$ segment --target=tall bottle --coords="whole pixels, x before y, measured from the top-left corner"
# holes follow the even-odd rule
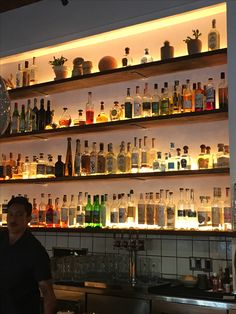
[[[100,149],[97,156],[97,173],[105,173],[106,171],[106,159],[104,151],[104,143],[100,143]]]
[[[225,78],[225,72],[221,72],[220,77],[220,82],[218,86],[219,104],[219,109],[228,109],[228,87]]]
[[[175,228],[178,229],[182,229],[186,228],[186,220],[184,198],[184,190],[185,189],[181,188],[179,190],[179,200],[177,205],[176,218]]]
[[[73,193],[71,196],[71,200],[69,205],[69,209],[68,226],[71,227],[75,227],[76,223],[76,206],[75,201]]]
[[[16,74],[16,88],[19,88],[23,86],[23,74],[21,64],[18,64],[18,68]]]
[[[61,213],[60,202],[58,196],[55,200],[55,204],[53,212],[53,226],[57,228],[59,228],[61,225],[61,219],[60,221]]]
[[[215,108],[215,89],[214,85],[213,78],[209,78],[206,87],[205,91],[206,99],[206,105],[205,110],[214,110]]]
[[[106,227],[107,223],[107,205],[105,199],[105,195],[101,195],[101,203],[100,207],[101,217],[101,225],[102,227]]]
[[[119,220],[119,215],[118,204],[116,194],[113,194],[113,198],[110,209],[110,221],[111,225],[115,226],[116,225],[118,224]]]
[[[38,128],[39,132],[40,130],[44,130],[46,125],[46,112],[44,108],[44,100],[45,99],[41,98],[40,103],[40,108],[38,114]]]
[[[36,59],[37,58],[33,57],[32,64],[30,67],[29,72],[30,80],[29,84],[30,82],[30,86],[31,85],[37,84],[38,80],[38,73],[37,75],[38,69],[36,63]]]
[[[78,197],[76,212],[76,227],[83,227],[85,222],[85,215],[83,205],[82,192],[79,192]]]
[[[182,107],[182,101],[181,88],[179,84],[179,80],[175,80],[174,83],[173,93],[172,98],[172,113],[174,114],[178,113],[181,113]]]
[[[101,227],[101,207],[99,203],[99,195],[95,195],[95,200],[93,206],[93,227]]]
[[[30,226],[37,227],[39,224],[39,211],[37,205],[36,198],[33,198],[32,211],[31,217],[32,217],[30,222]]]
[[[137,212],[138,210],[138,224],[141,225],[145,225],[146,223],[146,206],[145,201],[143,195],[143,193],[140,193],[140,197],[139,198]]]
[[[94,122],[94,105],[92,101],[92,92],[88,92],[88,101],[86,105],[86,124],[93,124]]]
[[[117,170],[117,163],[115,155],[113,151],[113,147],[112,143],[109,143],[108,146],[108,152],[106,156],[106,172],[109,174],[115,174]]]
[[[125,118],[130,119],[133,117],[133,99],[130,95],[130,88],[127,88],[127,93],[124,104],[125,106]]]
[[[46,223],[46,211],[45,194],[43,193],[41,193],[41,200],[39,204],[39,226],[44,227],[45,227]]]
[[[25,131],[27,132],[31,132],[32,130],[32,114],[31,103],[30,99],[28,99],[27,104],[27,108],[25,118]]]
[[[211,206],[212,220],[212,227],[217,229],[221,227],[222,221],[222,212],[221,195],[221,188],[214,187],[213,192],[213,198]]]
[[[126,168],[125,151],[125,143],[126,142],[122,141],[120,147],[120,151],[117,156],[117,169],[118,173],[122,173],[126,172]]]
[[[53,206],[52,201],[51,194],[48,194],[48,203],[46,207],[46,226],[50,228],[54,227],[53,226],[53,217],[54,215],[53,213],[54,209],[53,211]]]
[[[147,145],[147,136],[144,136],[144,141],[143,146],[141,150],[141,169],[144,173],[145,172],[149,170],[149,151]]]
[[[65,174],[65,165],[62,161],[62,155],[58,155],[58,159],[56,163],[55,164],[55,177],[63,177]]]
[[[32,112],[34,115],[35,121],[32,122],[32,130],[35,131],[39,130],[39,111],[37,107],[37,98],[34,98],[34,106],[32,110]]]
[[[93,142],[91,154],[90,152],[90,174],[96,174],[97,172],[97,157],[96,142]]]
[[[22,105],[22,107],[20,117],[19,125],[19,129],[21,133],[24,133],[26,128],[24,127],[26,126],[25,123],[26,125],[25,121],[26,123],[25,118],[25,105]]]
[[[145,63],[152,62],[153,60],[152,56],[149,54],[149,50],[150,49],[146,48],[144,50],[144,55],[141,59],[141,63]]]
[[[77,139],[76,142],[76,149],[74,161],[74,175],[76,176],[80,176],[81,174],[81,160],[82,156],[81,149],[81,144],[79,139]]]
[[[152,96],[152,101],[151,105],[152,109],[152,116],[157,116],[159,115],[160,101],[160,97],[158,91],[158,85],[156,82],[154,85],[154,92]]]
[[[85,227],[92,227],[93,225],[93,207],[91,201],[91,195],[88,195],[87,198],[87,203],[85,207]]]
[[[14,110],[12,115],[11,124],[11,133],[14,134],[18,133],[19,132],[20,118],[19,112],[18,109],[18,104],[16,101],[14,105]]]
[[[72,176],[73,172],[72,154],[71,145],[71,137],[68,137],[67,140],[67,149],[65,165],[65,176]]]
[[[142,98],[140,94],[140,87],[138,86],[136,86],[136,93],[134,97],[134,103],[133,108],[134,106],[133,112],[133,116],[134,118],[138,118],[142,116]]]
[[[29,62],[27,61],[25,61],[25,66],[23,70],[22,71],[22,86],[29,86],[30,82],[30,75],[29,66]]]
[[[208,50],[213,50],[220,49],[220,34],[218,30],[216,28],[216,21],[214,18],[212,21],[212,27],[208,34]]]
[[[81,158],[81,173],[82,175],[86,175],[90,174],[90,155],[89,151],[88,142],[86,139],[84,142],[84,151]]]
[[[164,82],[164,88],[162,89],[160,105],[160,115],[168,115],[169,113],[170,101],[168,87],[168,82]]]
[[[52,121],[52,117],[51,104],[50,100],[47,100],[47,109],[45,113],[45,126],[50,126]]]
[[[185,88],[183,90],[183,112],[190,112],[194,111],[192,109],[192,92],[190,86],[190,80],[188,79],[187,78]]]
[[[63,200],[61,208],[61,226],[62,228],[66,228],[68,227],[69,213],[69,206],[67,200],[67,195],[63,195]]]
[[[192,229],[197,230],[198,228],[198,222],[196,206],[194,198],[194,191],[192,188],[190,191],[190,207],[188,213],[187,221],[188,221],[189,228]]]
[[[167,218],[167,228],[172,229],[176,228],[175,227],[175,205],[173,201],[173,192],[169,192],[169,194],[168,201],[166,206]]]
[[[128,201],[127,216],[127,222],[133,224],[136,222],[136,206],[134,198],[134,191],[132,190],[131,189],[128,197]]]
[[[150,226],[154,225],[155,206],[155,204],[153,198],[153,194],[152,191],[149,195],[149,200],[146,205],[146,224],[148,225],[152,225]]]
[[[146,82],[145,84],[144,93],[142,101],[142,114],[144,117],[148,117],[152,115],[152,107],[151,109],[152,98],[149,93],[148,87],[148,83]]]
[[[204,91],[201,86],[201,82],[197,82],[197,88],[195,92],[195,111],[197,112],[202,111],[206,108],[204,108],[205,103],[204,102],[205,98],[204,95]]]
[[[223,209],[224,228],[224,230],[230,231],[231,229],[232,231],[232,209],[230,195],[230,188],[228,187],[226,187],[225,192],[225,199]]]
[[[139,170],[139,165],[140,161],[139,150],[137,146],[137,137],[134,137],[134,144],[131,154],[131,172],[133,173],[137,173]]]

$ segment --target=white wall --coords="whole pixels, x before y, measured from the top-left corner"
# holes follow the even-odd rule
[[[175,14],[181,12],[216,3],[223,1],[219,0],[196,0],[192,1],[186,0],[108,0],[69,0],[68,6],[62,6],[61,0],[44,0],[33,4],[0,14],[0,57],[49,45],[105,31],[150,20],[156,18]]]

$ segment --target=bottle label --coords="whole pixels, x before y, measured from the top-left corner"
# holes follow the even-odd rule
[[[84,224],[85,216],[84,218],[84,213],[78,213],[76,216],[76,223],[81,226],[85,225]]]
[[[118,212],[111,212],[110,217],[110,222],[113,223],[118,223]]]
[[[85,210],[85,223],[87,224],[91,224],[92,222],[92,211],[90,210]]]
[[[39,218],[38,215],[37,209],[36,211],[32,211],[32,213],[31,218],[32,216],[30,223],[30,225],[37,225],[39,221],[38,218]]]
[[[171,206],[167,206],[167,226],[170,227],[174,227],[175,219],[175,208]]]
[[[192,101],[190,100],[184,100],[183,103],[183,109],[191,109],[192,107]]]
[[[96,224],[100,224],[100,211],[98,210],[94,210],[93,213],[93,223]]]
[[[213,207],[211,208],[212,216],[212,226],[214,227],[218,227],[220,224],[220,216],[221,208],[219,207]]]
[[[152,102],[152,114],[157,115],[159,114],[159,102]]]
[[[145,204],[139,204],[138,207],[138,224],[145,224]]]
[[[187,159],[183,158],[182,158],[180,162],[181,166],[181,168],[186,169],[187,167]]]
[[[61,222],[65,223],[66,225],[68,222],[68,208],[63,208],[62,206],[61,211]]]
[[[198,219],[199,225],[201,225],[206,226],[208,221],[208,216],[207,211],[201,210],[199,210],[198,213]]]
[[[141,116],[141,110],[142,106],[141,103],[137,102],[134,102],[134,116],[136,117],[137,116]]]
[[[161,106],[160,110],[162,115],[164,114],[168,114],[169,112],[169,100],[167,99],[163,99],[161,102]]]
[[[75,208],[69,208],[69,226],[74,226],[75,222]]]
[[[197,214],[195,210],[188,210],[188,217],[191,218],[196,218],[197,216]]]
[[[100,173],[105,173],[105,157],[103,156],[98,156],[97,165],[97,172]]]
[[[130,118],[131,120],[132,116],[132,103],[130,102],[125,102],[125,118]]]
[[[215,91],[213,87],[211,86],[206,86],[206,102],[214,103],[215,101]]]
[[[46,168],[44,164],[37,164],[37,174],[45,175],[45,172]]]
[[[134,168],[138,167],[139,161],[139,154],[137,153],[132,153],[131,156],[131,163],[132,167],[136,167]]]
[[[46,219],[46,211],[44,210],[39,210],[39,223],[45,223]]]
[[[143,102],[142,107],[143,107],[143,111],[147,111],[151,110],[151,103],[149,102]]]
[[[232,212],[231,207],[224,207],[224,223],[230,223],[231,225],[232,221]]]
[[[52,209],[48,211],[47,210],[46,217],[46,224],[48,225],[52,225],[53,223],[53,210]]]
[[[113,156],[108,156],[106,162],[107,160],[107,172],[110,173],[114,172],[114,160]]]
[[[149,225],[153,225],[154,223],[154,205],[149,204],[147,205],[146,214],[147,224]]]
[[[208,47],[212,50],[216,49],[218,48],[217,41],[217,34],[214,32],[210,32],[208,36]]]
[[[201,110],[205,109],[203,108],[204,100],[204,95],[200,93],[196,93],[195,96],[195,111],[196,109]]]
[[[171,161],[169,161],[168,164],[168,170],[175,170],[175,163]]]
[[[125,223],[126,221],[126,208],[120,207],[119,210],[119,223]]]
[[[164,227],[165,225],[165,206],[162,206],[158,205],[157,214],[157,223],[159,227]]]
[[[185,217],[185,210],[183,209],[178,209],[177,214],[178,217]]]
[[[155,171],[156,170],[160,170],[160,165],[159,161],[154,161],[153,164],[153,170]]]
[[[118,169],[120,172],[124,172],[126,171],[125,162],[125,156],[118,156],[117,161],[117,165]]]
[[[54,166],[51,165],[47,165],[46,168],[46,174],[50,174],[54,175],[55,174],[55,170]]]
[[[147,166],[147,152],[142,152],[141,155],[141,166]]]
[[[58,210],[54,210],[53,215],[53,222],[55,225],[59,225],[60,223],[60,212]]]
[[[127,217],[135,218],[135,208],[136,210],[135,206],[128,206],[127,212],[128,210]]]
[[[90,173],[92,174],[96,173],[97,160],[96,156],[90,156]]]

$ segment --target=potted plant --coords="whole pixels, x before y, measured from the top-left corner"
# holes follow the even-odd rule
[[[196,30],[192,30],[194,39],[188,36],[184,41],[187,45],[188,53],[189,55],[197,53],[200,53],[202,49],[202,43],[200,39],[198,38],[202,35],[201,34],[197,28]]]
[[[68,59],[62,56],[59,58],[55,58],[55,56],[54,55],[53,60],[49,61],[49,64],[51,64],[55,74],[56,75],[55,80],[66,78],[68,77],[69,73],[69,68],[63,64],[68,60]]]

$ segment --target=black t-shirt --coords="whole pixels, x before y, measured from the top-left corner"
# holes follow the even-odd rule
[[[20,239],[12,245],[9,244],[9,240],[8,231],[4,231],[0,233],[0,314],[40,314],[40,294],[38,284],[39,281],[51,279],[50,260],[48,255],[45,249],[37,239],[33,236],[29,230],[26,230]]]

